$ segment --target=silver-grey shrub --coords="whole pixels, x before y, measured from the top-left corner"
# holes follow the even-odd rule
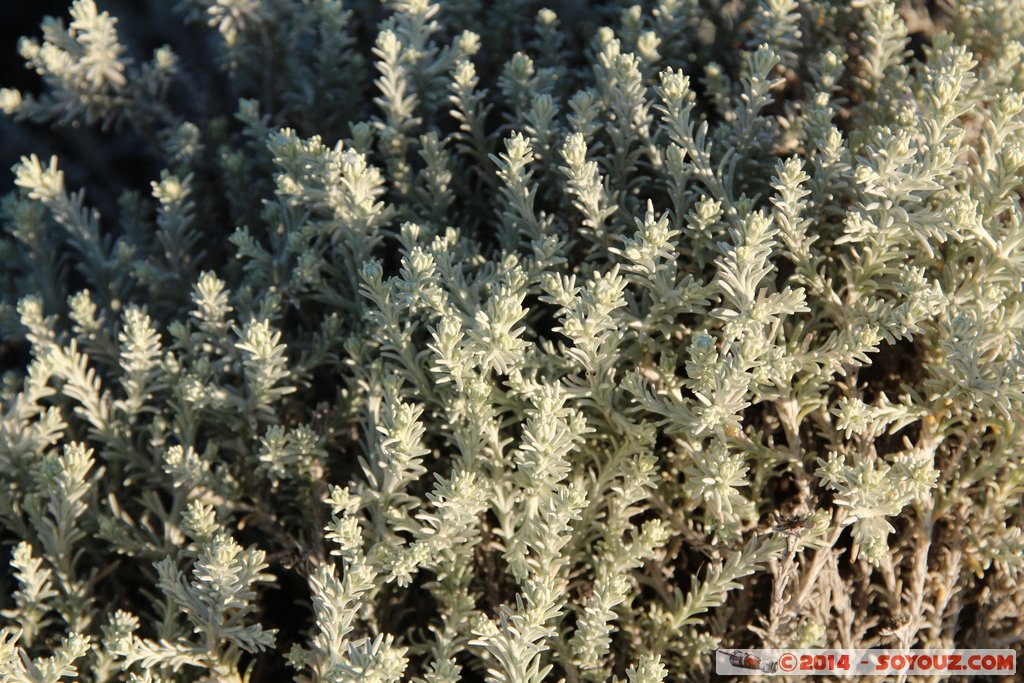
[[[5,371],[0,396],[0,509],[4,562],[0,677],[5,681],[542,681],[674,681],[706,678],[715,647],[1021,647],[1024,630],[1024,249],[1024,3],[975,0],[892,3],[886,0],[661,0],[644,4],[510,1],[181,0],[170,44],[208,46],[186,61],[171,46],[138,55],[115,18],[92,0],[74,0],[65,19],[49,19],[19,50],[42,81],[39,93],[0,90],[0,108],[25,127],[100,127],[112,144],[133,144],[157,171],[120,197],[115,216],[97,213],[52,159],[22,158],[2,206],[0,312]]]

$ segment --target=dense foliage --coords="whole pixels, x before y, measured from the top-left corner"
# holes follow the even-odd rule
[[[0,108],[27,131],[99,129],[109,149],[130,147],[153,172],[100,212],[65,180],[61,160],[28,156],[16,165],[0,228],[0,517],[4,557],[0,678],[10,682],[141,681],[674,681],[706,678],[716,647],[1021,647],[1024,643],[1024,208],[1024,3],[993,0],[892,3],[886,0],[665,0],[643,3],[392,0],[180,0],[165,46],[144,55],[101,2],[74,0],[66,17],[49,19],[19,50],[40,81],[37,91],[0,89]],[[76,162],[103,170],[103,148]]]

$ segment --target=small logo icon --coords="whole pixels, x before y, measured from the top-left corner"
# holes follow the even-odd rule
[[[747,652],[739,651],[717,650],[727,657],[731,665],[737,667],[752,670],[757,670],[767,674],[772,674],[777,671],[778,663],[774,658],[767,658],[758,656]]]

